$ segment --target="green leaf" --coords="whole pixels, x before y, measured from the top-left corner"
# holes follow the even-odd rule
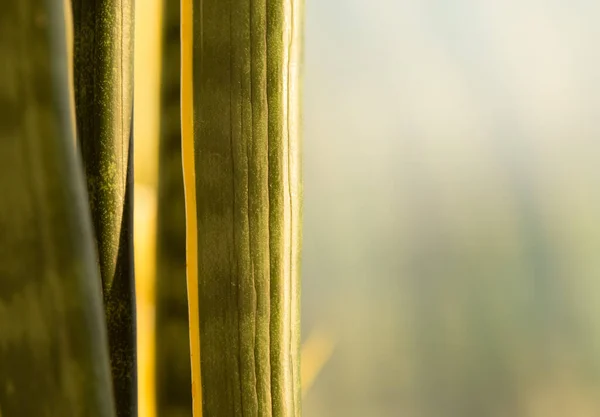
[[[80,163],[75,154],[71,115],[64,7],[62,0],[21,0],[3,2],[0,18],[0,164],[0,410],[1,416],[114,417],[106,337],[97,266],[94,259],[92,230],[84,192]]]
[[[135,296],[133,254],[133,145],[132,137],[133,84],[133,0],[73,0],[74,40],[74,75],[77,135],[86,175],[93,224],[95,232],[102,283],[110,349],[110,356],[117,413],[120,417],[137,415],[137,398],[135,340]]]
[[[184,59],[187,41],[193,43],[193,62],[183,62],[193,67],[193,145],[195,172],[195,211],[197,223],[197,287],[189,289],[192,308],[198,306],[191,319],[193,324],[199,319],[199,343],[202,407],[205,416],[300,416],[299,347],[299,263],[301,208],[299,119],[299,78],[302,17],[301,0],[193,0],[193,35],[191,40],[184,37]],[[198,384],[198,369],[193,365],[194,384]],[[186,176],[186,189],[192,190]]]

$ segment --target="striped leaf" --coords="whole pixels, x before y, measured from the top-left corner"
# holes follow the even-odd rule
[[[183,105],[184,163],[188,228],[188,274],[195,415],[218,416],[300,416],[299,349],[299,264],[301,208],[299,141],[299,72],[302,18],[302,5],[300,0],[184,0],[182,12],[183,36]]]
[[[74,71],[76,118],[78,142],[84,165],[98,252],[110,349],[110,356],[117,413],[119,417],[137,415],[136,357],[135,352],[135,298],[133,256],[133,144],[132,140],[133,24],[133,0],[72,0],[74,27]]]

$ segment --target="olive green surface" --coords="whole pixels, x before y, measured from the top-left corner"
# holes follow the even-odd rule
[[[110,356],[117,413],[120,417],[137,415],[137,398],[135,340],[135,299],[133,253],[133,144],[132,140],[133,80],[133,0],[73,0],[74,42],[74,73],[77,137],[84,165],[93,223],[96,237],[110,347]]]
[[[299,278],[300,208],[301,202],[298,119],[298,101],[300,28],[295,26],[303,4],[295,0],[193,0],[193,28],[194,137],[198,233],[198,283],[200,334],[200,349],[203,413],[205,417],[238,416],[300,416],[299,350]]]
[[[5,417],[114,417],[110,380],[107,343],[102,310],[100,280],[94,256],[92,229],[85,195],[80,162],[75,153],[70,104],[63,0],[2,1],[0,20],[0,416]]]
[[[186,277],[186,240],[185,209],[182,164],[180,108],[180,1],[163,0],[163,12],[161,95],[161,127],[159,141],[159,160],[157,238],[156,313],[156,383],[157,415],[163,417],[192,417],[190,349]]]

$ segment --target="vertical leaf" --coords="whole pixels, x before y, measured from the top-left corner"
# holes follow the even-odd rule
[[[194,214],[197,222],[197,276],[188,270],[188,277],[192,324],[199,322],[199,347],[194,347],[195,337],[192,331],[192,359],[199,354],[200,364],[193,364],[193,384],[201,383],[202,410],[208,416],[234,415],[255,416],[300,416],[299,351],[299,291],[300,206],[301,202],[299,146],[299,68],[301,36],[301,0],[186,0],[192,7],[193,23],[187,13],[182,13],[182,23],[193,28],[192,37],[183,29],[183,93],[192,88],[193,96],[183,103],[184,135],[184,152],[189,152],[188,105],[193,107],[193,152],[195,172],[194,184],[190,184],[191,175],[186,175],[186,189],[188,205],[188,222]],[[192,70],[194,79],[185,79],[186,71]],[[195,412],[199,414],[200,404],[194,403]],[[189,51],[193,51],[192,59],[187,59]]]
[[[83,158],[98,251],[110,348],[110,356],[117,412],[119,416],[133,416],[137,414],[135,340],[135,299],[132,232],[133,196],[132,88],[133,68],[133,0],[73,0],[74,38],[74,65],[76,120],[79,147]]]
[[[185,268],[186,263],[185,240],[185,213],[182,166],[180,108],[180,50],[179,2],[166,0],[163,3],[163,49],[161,85],[161,131],[159,143],[159,185],[157,238],[156,329],[157,415],[167,417],[192,416],[191,381],[188,310]]]
[[[74,139],[70,103],[64,5],[62,0],[22,0],[3,2],[0,26],[0,176],[0,416],[20,416],[112,417],[114,412],[109,374],[107,344],[102,310],[98,272],[94,257],[92,232],[83,186],[82,173],[73,146]]]

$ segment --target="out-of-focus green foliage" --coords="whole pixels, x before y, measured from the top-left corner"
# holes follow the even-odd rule
[[[105,417],[114,416],[99,275],[94,257],[92,230],[84,192],[80,162],[75,155],[70,103],[63,1],[23,0],[3,2],[0,17],[0,346],[0,415],[4,417],[20,416]]]
[[[190,349],[186,279],[186,240],[185,207],[183,183],[181,143],[180,78],[180,6],[178,1],[163,1],[162,67],[161,84],[161,125],[159,143],[159,157],[156,292],[156,402],[157,416],[182,417],[192,415]]]

